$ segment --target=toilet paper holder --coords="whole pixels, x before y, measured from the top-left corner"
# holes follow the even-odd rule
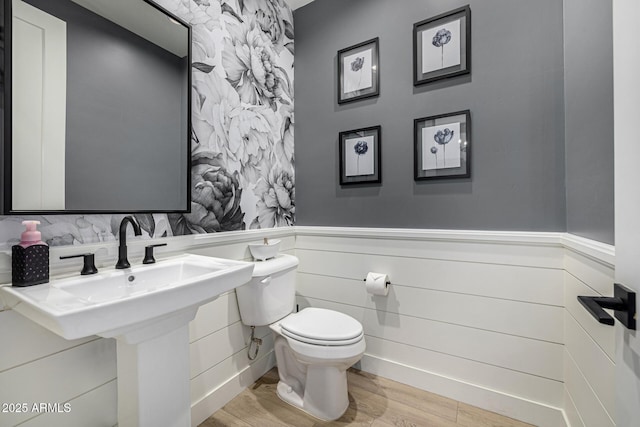
[[[387,286],[391,285],[391,283],[388,279],[385,283]],[[363,280],[365,283],[367,279],[366,280],[366,276]]]

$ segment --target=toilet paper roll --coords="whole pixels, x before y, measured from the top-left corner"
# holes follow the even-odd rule
[[[387,275],[381,273],[369,272],[365,280],[366,284],[366,289],[369,294],[375,295],[386,296],[388,293],[389,288],[388,284],[389,280]]]

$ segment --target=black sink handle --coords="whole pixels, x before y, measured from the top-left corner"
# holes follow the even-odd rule
[[[87,275],[96,274],[98,271],[95,265],[95,254],[91,253],[84,253],[86,254],[81,254],[65,256],[60,256],[60,260],[67,259],[83,257],[83,267],[80,275]]]
[[[167,243],[163,243],[161,244],[157,244],[149,245],[145,247],[145,256],[143,260],[143,264],[152,264],[156,262],[156,261],[153,254],[153,248],[157,247],[166,246],[167,246]]]

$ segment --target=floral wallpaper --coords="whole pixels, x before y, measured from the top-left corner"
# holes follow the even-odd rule
[[[136,218],[147,237],[161,237],[198,233],[290,226],[295,222],[293,68],[294,41],[292,12],[283,0],[156,0],[159,4],[191,24],[193,36],[192,55],[192,165],[191,214],[135,214]],[[72,245],[116,240],[119,222],[125,215],[53,215],[29,217],[40,221],[43,238],[51,245]],[[0,217],[0,241],[10,245],[17,241],[23,229],[22,216]]]

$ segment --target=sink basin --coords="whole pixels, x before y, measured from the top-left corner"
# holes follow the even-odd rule
[[[12,287],[2,287],[3,297],[11,308],[59,335],[70,340],[94,335],[113,337],[121,334],[128,329],[143,326],[145,322],[156,323],[160,318],[190,307],[197,307],[216,298],[221,294],[249,281],[253,267],[251,263],[194,255],[183,255],[153,264],[136,266],[123,270],[110,270],[93,275],[54,280],[46,284],[20,288]]]

